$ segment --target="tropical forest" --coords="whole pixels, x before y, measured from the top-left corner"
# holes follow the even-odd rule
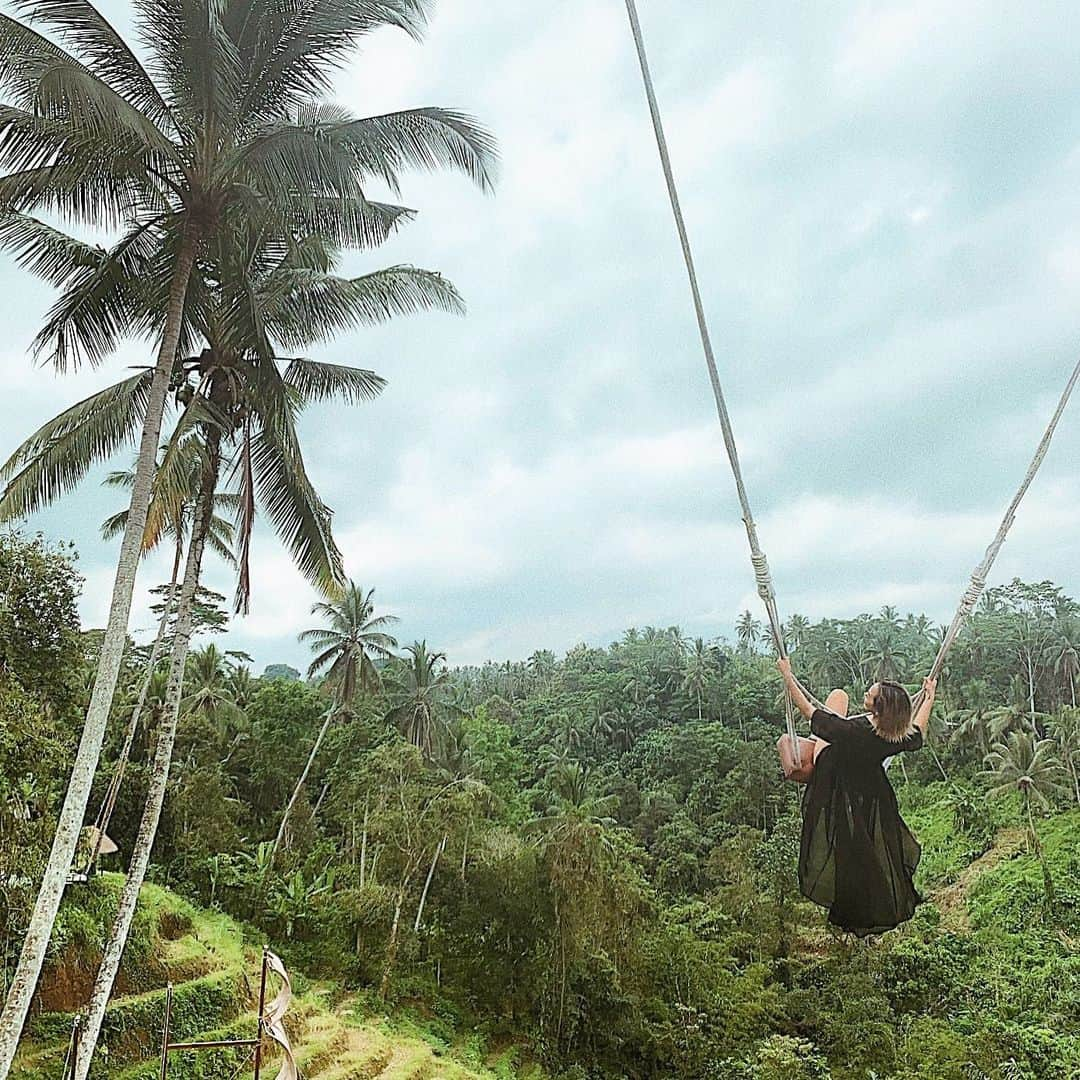
[[[393,363],[363,345],[383,327],[465,315],[465,296],[441,269],[379,259],[439,224],[410,201],[443,173],[495,205],[508,149],[472,112],[429,104],[369,115],[352,114],[333,95],[337,73],[389,35],[421,42],[438,6],[427,0],[138,0],[100,10],[87,0],[11,0],[0,15],[0,251],[24,287],[48,297],[47,311],[17,362],[39,377],[55,373],[53,417],[19,430],[5,413],[0,481],[0,1080],[426,1080],[1066,1080],[1080,1078],[1080,611],[1072,583],[991,573],[994,559],[1063,416],[1075,373],[1023,486],[952,620],[914,604],[868,604],[839,618],[778,608],[714,381],[752,553],[722,568],[761,609],[740,606],[689,632],[662,615],[627,618],[620,633],[536,633],[519,652],[457,655],[434,610],[405,619],[377,559],[354,557],[323,494],[316,450],[338,437],[327,418],[358,414],[376,431]],[[917,893],[915,910],[869,932],[809,898],[804,817],[819,778],[855,752],[826,745],[805,786],[784,773],[777,742],[810,732],[781,669],[785,660],[814,696],[844,689],[881,758],[868,767],[885,805],[922,847],[917,863],[892,867]],[[253,649],[244,622],[261,608],[268,557],[286,566],[295,625],[277,652]],[[887,746],[874,696],[888,685],[927,723],[912,753]],[[702,309],[634,3],[627,4],[700,317]],[[83,548],[109,552],[107,600],[95,605]],[[79,501],[90,489],[112,509],[92,520]],[[83,398],[65,384],[88,371],[102,378]]]

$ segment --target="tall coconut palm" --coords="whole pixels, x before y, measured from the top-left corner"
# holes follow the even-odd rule
[[[695,703],[699,722],[703,719],[703,704],[714,674],[718,667],[716,647],[707,645],[701,637],[695,639],[687,659],[682,684],[682,688]]]
[[[300,12],[286,0],[269,0],[254,6],[247,0],[141,0],[136,15],[150,59],[147,67],[87,0],[23,0],[17,5],[38,27],[0,16],[0,135],[0,210],[44,208],[75,220],[118,228],[124,239],[110,251],[106,267],[80,267],[66,312],[79,320],[83,358],[99,360],[111,351],[128,322],[98,303],[103,287],[134,284],[130,257],[153,253],[156,280],[166,301],[154,370],[130,388],[129,402],[141,425],[140,453],[97,678],[39,896],[0,1023],[0,1080],[5,1079],[28,1010],[78,838],[120,667],[165,401],[178,345],[189,279],[202,245],[215,231],[227,207],[259,201],[316,223],[328,203],[360,199],[366,176],[395,183],[403,166],[454,165],[485,186],[490,182],[491,144],[464,116],[430,108],[360,120],[319,104],[330,74],[351,52],[358,36],[388,24],[418,35],[425,16],[425,0],[315,0]],[[57,336],[53,357],[61,368],[79,358],[74,339]],[[35,242],[21,250],[23,259],[48,273],[51,250]],[[368,230],[379,215],[368,213],[353,223]],[[69,52],[37,30],[60,36]]]
[[[308,643],[317,654],[308,669],[308,677],[313,678],[323,674],[335,700],[345,705],[351,703],[359,690],[376,692],[382,683],[377,663],[391,659],[398,642],[385,630],[399,620],[393,615],[375,615],[373,588],[366,592],[350,580],[341,599],[336,602],[319,602],[312,607],[312,614],[322,616],[329,625],[303,631],[299,636],[300,641]]]
[[[185,693],[180,704],[187,714],[200,716],[215,727],[220,727],[224,721],[236,715],[239,708],[233,696],[224,656],[213,643],[189,655],[187,668]]]
[[[1060,619],[1055,628],[1054,637],[1047,649],[1048,659],[1052,661],[1055,673],[1064,679],[1071,706],[1076,708],[1076,681],[1080,673],[1080,621],[1073,617]]]
[[[1066,771],[1073,790],[1075,801],[1080,805],[1080,709],[1070,708],[1061,711],[1052,721],[1052,733],[1058,749],[1058,755]]]
[[[1005,742],[997,743],[985,760],[986,769],[984,774],[993,785],[990,795],[1000,795],[1013,791],[1019,792],[1026,819],[1029,844],[1038,858],[1042,872],[1047,903],[1052,907],[1055,901],[1053,882],[1035,824],[1034,807],[1038,806],[1042,812],[1052,807],[1052,799],[1066,791],[1063,782],[1065,771],[1057,755],[1057,748],[1051,739],[1038,739],[1026,730],[1010,733]]]
[[[233,662],[229,666],[227,677],[229,692],[233,700],[243,711],[251,704],[260,683],[251,668],[245,664]]]
[[[762,626],[760,622],[753,617],[748,609],[740,615],[736,625],[737,640],[741,649],[747,653],[753,653],[761,638]]]
[[[366,593],[350,580],[342,597],[338,602],[319,602],[312,607],[312,615],[323,615],[330,626],[305,630],[299,636],[301,641],[309,642],[318,654],[309,666],[308,677],[312,678],[325,671],[331,700],[304,767],[284,811],[271,853],[271,865],[285,834],[287,824],[332,722],[348,711],[360,689],[374,694],[382,683],[376,662],[390,659],[398,643],[385,629],[398,620],[390,615],[375,615],[372,589]]]
[[[391,685],[391,707],[387,714],[387,720],[397,726],[404,738],[418,748],[428,758],[432,757],[435,744],[450,718],[461,715],[463,711],[454,701],[454,686],[445,665],[445,653],[429,651],[426,642],[420,641],[406,647],[407,657],[389,673]]]

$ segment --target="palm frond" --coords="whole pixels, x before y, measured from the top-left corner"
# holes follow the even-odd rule
[[[161,124],[172,121],[169,108],[143,66],[121,36],[105,18],[87,0],[15,0],[14,7],[30,21],[40,23],[58,32],[102,79],[136,107]]]
[[[131,441],[141,426],[148,400],[153,371],[144,371],[108,388],[73,406],[45,424],[19,447],[0,470],[0,477],[8,481],[0,499],[0,521],[23,518],[53,501],[79,483],[93,465],[107,459],[126,442]]]
[[[311,663],[307,671],[307,676],[309,679],[315,677],[320,671],[334,660],[337,654],[337,646],[327,648],[327,649],[316,657]]]
[[[126,224],[133,205],[160,205],[160,200],[137,170],[120,166],[82,133],[72,136],[30,113],[0,105],[0,164],[12,170],[0,178],[0,209],[25,211],[40,209],[52,212],[66,219],[88,223],[100,228],[120,228]]]
[[[490,192],[495,184],[498,158],[496,141],[491,134],[466,113],[431,107],[403,111],[335,124],[318,124],[317,114],[309,116],[312,123],[326,138],[344,140],[364,174],[382,180],[395,192],[399,191],[400,173],[409,168],[433,171],[448,168],[462,172],[485,192]]]
[[[363,250],[378,247],[387,241],[399,227],[415,218],[415,211],[402,206],[359,198],[346,200],[315,196],[292,203],[290,228],[298,235],[313,235],[325,238],[335,245]]]
[[[183,0],[163,4],[155,0],[136,0],[134,7],[141,36],[150,57],[149,71],[155,82],[165,89],[165,95],[174,103],[183,103],[184,115],[176,117],[179,126],[224,131],[232,127],[231,121],[236,117],[244,82],[239,53],[223,19],[229,5],[223,0]]]
[[[293,0],[253,0],[251,17],[240,19],[231,30],[247,69],[253,73],[242,106],[243,114],[265,118],[277,115],[287,108],[329,88],[329,77],[353,50],[359,37],[383,27],[395,27],[418,39],[425,25],[432,0],[313,0],[301,6]],[[249,5],[237,4],[238,14]]]
[[[108,541],[121,537],[125,529],[128,518],[128,511],[124,510],[112,515],[102,523],[100,531],[103,540]]]
[[[122,337],[145,326],[147,303],[144,287],[155,262],[161,262],[159,248],[161,219],[154,219],[137,225],[105,254],[97,264],[75,269],[61,294],[48,311],[45,322],[33,341],[35,355],[46,355],[55,368],[62,372],[85,361],[96,366],[114,351]]]
[[[165,174],[176,162],[175,145],[148,117],[93,73],[80,65],[56,63],[42,73],[37,85],[34,106],[39,115],[65,123],[86,132],[105,147],[110,155],[118,159],[138,158]]]
[[[106,249],[84,243],[28,215],[12,212],[0,216],[0,247],[11,253],[17,264],[54,286],[60,287],[74,274],[82,270],[98,271],[107,257]]]
[[[81,66],[77,58],[49,39],[13,17],[0,12],[0,88],[5,89],[9,100],[22,108],[32,108],[38,84],[43,73],[56,65]]]
[[[331,525],[332,513],[317,495],[307,475],[291,416],[275,418],[277,422],[265,424],[253,440],[252,461],[259,499],[263,509],[278,535],[289,548],[302,575],[324,593],[333,595],[340,592],[345,580],[342,556],[332,536]]]
[[[281,270],[274,273],[264,287],[264,301],[267,329],[285,348],[304,348],[316,342],[327,340],[340,331],[380,323],[396,316],[434,310],[455,313],[464,312],[464,302],[452,283],[437,273],[408,266],[394,266],[352,279],[339,278],[304,270]]]
[[[364,197],[354,155],[344,141],[324,138],[310,126],[278,120],[266,125],[233,153],[224,155],[220,165],[222,179],[231,178],[236,182],[245,181],[271,201],[285,205],[292,201],[298,213],[315,214],[328,198],[355,203]],[[304,202],[315,200],[304,210]]]
[[[283,375],[284,382],[297,391],[304,402],[313,402],[335,399],[345,400],[349,405],[372,399],[379,395],[386,386],[386,380],[371,371],[349,366],[295,359],[290,361]]]

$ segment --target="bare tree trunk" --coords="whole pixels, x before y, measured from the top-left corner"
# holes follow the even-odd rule
[[[366,862],[368,838],[369,804],[369,795],[366,795],[362,831],[360,855],[360,887],[364,888],[366,877]]]
[[[199,239],[193,228],[186,229],[172,279],[164,329],[149,390],[134,481],[93,692],[48,859],[28,929],[0,1020],[0,1080],[7,1078],[37,983],[77,846],[101,750],[124,651],[134,587],[142,549],[165,402],[178,343],[184,301]]]
[[[95,981],[86,1019],[80,1033],[77,1066],[73,1080],[87,1080],[106,1008],[112,992],[149,862],[166,795],[176,733],[186,662],[192,631],[192,609],[197,590],[206,538],[212,517],[214,495],[220,466],[219,437],[212,436],[209,447],[209,460],[204,472],[178,606],[164,710],[151,769],[147,796],[119,906]]]
[[[332,720],[336,714],[336,706],[332,704],[327,710],[322,726],[313,745],[305,766],[296,784],[283,814],[281,822],[271,850],[268,868],[272,867],[283,838],[287,824],[304,785],[313,766],[315,760]]]
[[[1051,919],[1056,921],[1056,913],[1054,909],[1056,905],[1056,899],[1053,881],[1041,842],[1036,829],[1031,803],[1030,795],[1025,795],[1030,839],[1042,872],[1045,898]]]
[[[449,837],[445,835],[435,847],[432,860],[418,906],[413,932],[418,933],[420,929],[423,912],[428,894],[439,859],[445,848]]]
[[[87,866],[87,873],[92,872],[100,853],[100,849],[118,797],[143,709],[145,705],[175,602],[183,555],[183,542],[178,538],[175,552],[172,574],[158,631],[153,643],[138,697],[132,712],[119,755],[116,770],[107,790],[96,824],[97,831]]]
[[[379,993],[380,1000],[385,1001],[388,995],[394,966],[398,950],[400,919],[406,892],[411,875],[410,871],[400,882],[395,902],[395,908],[385,958]]]

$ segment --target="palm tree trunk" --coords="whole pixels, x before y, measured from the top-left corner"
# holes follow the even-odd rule
[[[284,812],[270,855],[268,870],[273,864],[284,835],[287,824],[304,785],[313,766],[315,760],[332,720],[336,714],[336,705],[332,704],[327,710],[323,724],[314,743],[304,768],[295,786]]]
[[[1025,666],[1027,675],[1028,687],[1029,709],[1032,729],[1037,739],[1042,737],[1038,730],[1036,720],[1035,697],[1035,676],[1033,662],[1030,653],[1025,653]]]
[[[129,759],[134,740],[156,668],[176,598],[183,555],[183,541],[178,539],[176,547],[172,572],[163,612],[155,639],[153,643],[138,697],[132,712],[117,762],[116,771],[110,783],[95,825],[97,832],[87,866],[87,873],[92,872],[100,853],[100,849],[115,806]]]
[[[146,801],[117,911],[96,977],[85,1022],[81,1030],[75,1080],[86,1080],[108,1002],[112,992],[149,862],[166,795],[176,733],[186,662],[192,631],[192,609],[197,590],[206,538],[212,518],[214,497],[220,466],[220,434],[211,433],[208,442],[208,461],[204,472],[179,599],[166,693],[165,707],[151,769]]]
[[[100,755],[124,651],[134,587],[142,550],[165,401],[177,349],[185,296],[198,245],[198,234],[192,226],[185,230],[173,276],[163,332],[149,392],[132,492],[93,692],[48,859],[18,963],[0,1019],[0,1080],[7,1078],[37,983],[76,849]]]
[[[414,927],[414,932],[419,933],[425,904],[439,859],[447,844],[448,838],[445,834],[442,839],[435,847],[432,860],[418,906]]]

